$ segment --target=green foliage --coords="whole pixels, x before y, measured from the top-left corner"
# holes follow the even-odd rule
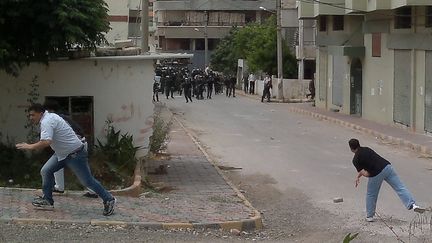
[[[35,153],[27,154],[21,150],[16,149],[14,144],[8,140],[5,144],[0,143],[0,186],[5,186],[12,187],[16,186],[19,187],[23,186],[30,187],[40,187],[41,183],[40,170],[42,161],[46,161],[49,157],[48,153],[44,152]]]
[[[166,143],[164,143],[167,138],[169,128],[169,124],[166,124],[161,117],[159,113],[154,116],[153,133],[149,139],[149,143],[150,151],[154,153],[156,153],[165,148],[164,145]]]
[[[349,243],[357,237],[359,233],[354,233],[356,234],[351,235],[351,233],[348,233],[345,237],[343,241],[343,243]]]
[[[8,73],[18,75],[20,68],[33,61],[38,62],[47,63],[50,58],[54,58],[60,56],[65,56],[71,48],[87,49],[91,50],[102,43],[106,42],[102,32],[106,32],[110,29],[109,24],[107,10],[107,5],[104,0],[60,0],[52,1],[24,0],[19,1],[13,0],[1,0],[0,5],[0,70],[4,70]]]
[[[211,58],[211,64],[214,70],[220,71],[229,74],[235,74],[237,70],[237,59],[245,59],[251,72],[263,71],[269,74],[277,74],[277,39],[276,20],[274,16],[268,19],[262,24],[255,23],[248,25],[243,28],[233,28],[228,36],[220,42]],[[297,62],[295,58],[290,52],[287,44],[283,41],[283,56],[283,75],[287,78],[295,78],[297,75]]]
[[[133,136],[128,134],[121,134],[121,131],[116,131],[110,120],[106,122],[107,127],[106,142],[104,143],[97,139],[97,144],[91,159],[91,163],[92,170],[97,177],[101,178],[105,181],[108,181],[117,185],[127,183],[125,178],[131,177],[132,176],[137,162],[136,153],[140,147],[135,147],[133,143]]]
[[[235,53],[236,47],[233,39],[235,35],[238,31],[238,29],[234,28],[230,31],[230,34],[221,40],[217,46],[215,51],[211,57],[211,61],[212,69],[222,72],[228,75],[232,75],[236,73],[237,69],[237,59],[239,59],[239,54]]]
[[[37,81],[38,77],[39,76],[35,75],[30,83],[30,91],[28,92],[28,96],[27,101],[29,105],[36,103],[39,98],[40,94],[39,93],[39,85]],[[31,122],[28,118],[27,121],[24,127],[29,130],[28,131],[27,136],[27,141],[33,143],[38,141],[38,139],[39,133],[37,128],[36,125]],[[28,113],[28,109],[25,109],[25,114],[27,118]]]

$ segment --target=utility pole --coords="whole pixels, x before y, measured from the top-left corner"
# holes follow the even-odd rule
[[[204,32],[205,55],[204,61],[205,65],[204,64],[205,68],[204,66],[205,69],[208,65],[208,34],[207,30],[208,22],[208,12],[206,11],[204,11],[205,15],[205,19]]]
[[[301,97],[300,99],[302,100],[304,96],[304,87],[303,83],[304,77],[304,20],[300,19],[299,22],[299,48],[298,53],[299,57],[298,76],[300,83],[301,90],[300,91]]]
[[[276,5],[277,25],[277,67],[278,87],[278,99],[280,99],[284,102],[283,87],[283,69],[282,48],[282,39],[281,28],[282,30],[281,23],[281,0],[276,0]]]
[[[149,25],[149,18],[148,14],[149,10],[149,0],[142,0],[141,19],[141,28],[142,32],[141,43],[141,55],[143,55],[149,51],[148,47]]]

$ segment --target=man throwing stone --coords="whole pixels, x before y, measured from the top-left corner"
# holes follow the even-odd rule
[[[366,208],[367,214],[366,221],[373,222],[375,213],[377,200],[380,188],[384,180],[389,184],[398,195],[405,207],[409,210],[413,209],[414,212],[422,213],[426,210],[415,204],[415,200],[398,176],[390,163],[379,155],[373,150],[367,147],[361,147],[359,141],[356,139],[349,139],[349,146],[351,151],[355,154],[352,161],[358,173],[355,182],[355,187],[358,186],[361,177],[367,177],[368,179],[366,201]]]
[[[86,187],[92,190],[102,198],[104,206],[103,215],[108,216],[114,214],[115,199],[92,175],[89,168],[87,150],[84,149],[84,146],[71,127],[66,121],[56,114],[45,111],[44,107],[40,104],[33,104],[29,109],[29,117],[33,124],[40,124],[40,141],[32,144],[24,143],[15,144],[17,149],[26,150],[32,150],[41,149],[50,146],[58,160],[58,163],[52,163],[48,165],[44,165],[41,171],[43,196],[34,199],[32,203],[36,208],[51,209],[55,206],[52,194],[54,185],[54,172],[68,166],[78,178],[81,183]]]

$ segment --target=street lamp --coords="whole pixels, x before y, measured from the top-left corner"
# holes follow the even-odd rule
[[[283,87],[283,69],[282,48],[281,19],[281,0],[276,0],[276,8],[277,28],[277,67],[278,87],[278,99],[280,99],[284,102]],[[261,6],[259,8],[265,11],[269,12],[274,13],[274,12],[267,10],[265,7]]]
[[[204,34],[204,39],[205,51],[204,56],[205,54],[204,61],[204,67],[205,69],[208,65],[208,33],[207,29],[208,23],[208,16],[207,11],[204,11],[205,15]],[[200,32],[201,32],[198,28],[194,28],[195,31]]]

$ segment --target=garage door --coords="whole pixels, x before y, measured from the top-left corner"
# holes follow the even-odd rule
[[[343,56],[333,56],[333,72],[332,93],[332,104],[333,104],[337,106],[342,106],[343,102],[343,85],[344,77],[346,76],[346,72],[345,57]]]
[[[426,51],[425,70],[426,70],[425,77],[425,130],[428,132],[432,132],[432,51]]]
[[[411,78],[412,74],[411,65],[411,50],[394,50],[394,108],[394,112],[393,117],[395,122],[408,126],[410,125],[411,103]]]

